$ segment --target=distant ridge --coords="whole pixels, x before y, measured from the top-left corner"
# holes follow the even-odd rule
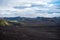
[[[20,17],[8,17],[10,18],[5,17],[4,20],[11,21],[16,21],[17,23],[17,21],[21,23],[23,23],[23,25],[28,26],[56,26],[60,24],[60,17],[48,18],[40,17],[32,18]]]

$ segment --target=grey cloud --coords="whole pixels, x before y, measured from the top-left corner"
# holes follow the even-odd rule
[[[27,6],[23,5],[25,6],[18,5],[20,6],[16,6],[13,8],[20,9],[31,8],[35,7],[38,8],[49,8],[47,6],[42,4],[37,4],[31,3],[30,2],[31,6]]]
[[[40,4],[32,4],[31,8],[32,7],[34,7],[45,8],[47,6]]]
[[[20,9],[24,9],[29,7],[23,6],[16,6],[13,8]]]

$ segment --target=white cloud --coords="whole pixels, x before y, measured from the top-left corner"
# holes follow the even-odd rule
[[[24,16],[24,17],[37,17],[37,16],[40,16],[40,17],[57,17],[57,16],[60,16],[60,13],[57,13],[60,12],[60,9],[59,10],[60,6],[53,4],[51,2],[54,0],[3,0],[2,2],[0,2],[0,17],[4,16],[4,17],[13,17],[14,16],[15,17],[15,16]],[[17,7],[17,8],[14,8],[14,7]],[[50,3],[51,3],[51,4]],[[21,9],[22,8],[22,9]]]

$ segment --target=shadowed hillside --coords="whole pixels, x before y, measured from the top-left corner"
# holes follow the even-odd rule
[[[48,21],[45,21],[46,19],[42,21],[37,22],[37,21],[34,20],[34,21],[31,21],[31,20],[30,21],[25,21],[25,20],[24,21],[17,21],[17,20],[16,21],[12,21],[12,20],[10,21],[10,20],[5,20],[3,19],[2,20],[0,19],[0,38],[1,40],[59,40],[60,39],[60,36],[59,35],[60,35],[60,25],[59,24],[60,22],[56,21],[56,20],[52,20],[50,19]],[[30,21],[31,21],[31,22]]]

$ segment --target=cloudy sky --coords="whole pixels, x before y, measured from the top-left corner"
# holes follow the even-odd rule
[[[60,15],[60,0],[0,0],[0,17],[14,17],[18,16],[25,17],[39,17],[37,16],[42,17],[59,17]]]

